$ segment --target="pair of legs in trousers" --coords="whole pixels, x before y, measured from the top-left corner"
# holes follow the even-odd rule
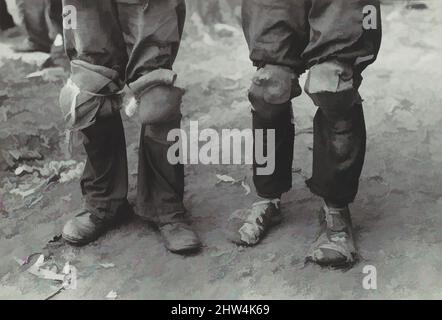
[[[128,0],[124,1],[106,0],[101,1],[65,0],[64,5],[75,6],[77,13],[77,29],[65,30],[65,46],[72,68],[70,81],[62,91],[60,98],[62,106],[66,105],[66,113],[71,120],[72,129],[82,133],[84,145],[87,155],[87,161],[81,183],[85,204],[85,211],[68,222],[63,231],[64,238],[73,244],[86,244],[100,235],[127,212],[128,176],[126,146],[123,126],[120,114],[121,102],[120,92],[126,84],[132,91],[138,105],[142,126],[140,138],[137,206],[137,214],[144,219],[155,224],[159,229],[168,249],[175,252],[197,249],[201,245],[188,224],[183,203],[184,183],[184,170],[182,164],[172,165],[167,158],[167,151],[172,143],[166,140],[169,131],[180,127],[181,114],[180,110],[182,90],[174,86],[176,76],[171,69],[179,48],[185,17],[185,1],[167,0]],[[76,104],[76,114],[69,114],[73,100]]]
[[[34,0],[30,1],[26,0],[18,0],[17,4],[19,8],[27,34],[27,41],[24,43],[15,47],[15,51],[20,52],[30,52],[39,51],[49,53],[55,38],[55,36],[62,33],[62,7],[61,0]]]
[[[248,0],[243,2],[243,27],[250,50],[250,58],[258,69],[248,95],[253,108],[253,129],[274,130],[276,139],[274,152],[276,160],[275,171],[270,175],[258,175],[259,164],[254,164],[254,181],[258,196],[262,199],[250,209],[235,211],[230,220],[230,231],[232,240],[240,244],[251,245],[258,243],[271,226],[281,221],[279,206],[281,195],[289,191],[292,185],[292,167],[295,131],[293,119],[292,99],[301,94],[298,78],[304,71],[309,70],[305,90],[318,108],[314,121],[313,175],[306,183],[312,192],[324,199],[325,204],[320,213],[321,231],[308,255],[309,259],[320,264],[333,265],[347,264],[354,261],[356,251],[354,247],[348,205],[355,200],[366,149],[366,131],[361,98],[357,92],[362,80],[361,72],[375,60],[380,46],[381,35],[379,2],[374,0],[278,0],[270,2],[263,0]]]

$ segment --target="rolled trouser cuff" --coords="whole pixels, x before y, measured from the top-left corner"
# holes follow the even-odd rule
[[[288,192],[289,190],[290,192],[291,187],[282,190],[278,192],[268,193],[261,193],[257,191],[257,195],[261,198],[268,199],[280,199],[283,194]]]
[[[347,204],[353,203],[357,195],[358,187],[359,186],[354,186],[354,191],[349,192],[341,194],[338,194],[335,192],[326,191],[313,181],[313,179],[308,179],[305,183],[309,189],[313,194],[333,203],[339,203],[345,205],[349,205]]]
[[[106,201],[90,199],[86,198],[84,201],[84,209],[86,210],[102,221],[112,221],[120,217],[126,213],[122,212],[130,207],[126,199],[114,200],[106,200]]]
[[[147,221],[159,227],[170,223],[189,222],[189,218],[186,213],[186,210],[182,204],[171,204],[169,205],[162,205],[161,208],[157,207],[147,206],[141,206],[137,208],[137,214],[142,220]]]

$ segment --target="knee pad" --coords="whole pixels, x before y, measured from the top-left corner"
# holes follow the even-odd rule
[[[126,113],[130,116],[134,114],[138,109],[140,120],[143,125],[153,125],[171,122],[177,119],[181,119],[181,110],[182,98],[184,94],[184,90],[175,86],[176,75],[173,71],[165,69],[157,69],[145,75],[129,85],[134,95],[133,107],[126,107]]]
[[[95,123],[97,117],[104,117],[112,115],[118,112],[121,106],[121,90],[123,86],[118,73],[112,69],[78,60],[71,61],[71,76],[61,91],[59,99],[60,105],[64,118],[69,129],[78,130],[84,129]]]
[[[257,115],[265,120],[269,120],[272,121],[280,118],[286,111],[291,106],[290,101],[295,97],[300,95],[302,91],[299,85],[298,77],[289,67],[273,65],[267,65],[258,71],[253,78],[251,87],[249,91],[249,99]]]
[[[184,93],[182,89],[172,86],[162,85],[158,85],[145,91],[139,98],[139,112],[141,123],[145,125],[154,125],[172,122],[181,118],[181,110],[182,98]]]
[[[354,78],[352,67],[346,64],[336,61],[329,61],[314,66],[310,69],[305,86],[305,90],[315,104],[317,106],[326,110],[343,109],[352,107],[360,98],[357,89],[357,84]]]

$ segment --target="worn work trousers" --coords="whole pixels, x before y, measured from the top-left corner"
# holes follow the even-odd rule
[[[177,0],[128,0],[124,1],[108,0],[93,1],[85,0],[64,0],[62,4],[75,6],[77,13],[77,28],[65,30],[65,46],[70,60],[81,60],[91,64],[105,67],[117,71],[121,78],[121,82],[129,85],[136,80],[154,70],[161,69],[171,69],[177,54],[185,20],[185,2]],[[87,153],[87,162],[81,182],[82,191],[85,199],[87,209],[101,218],[110,218],[118,214],[127,201],[128,186],[127,157],[124,131],[121,117],[119,113],[113,116],[98,118],[93,125],[83,130],[84,138],[84,146]],[[184,170],[182,165],[171,165],[167,159],[168,142],[154,139],[147,133],[147,127],[143,125],[140,139],[137,206],[137,213],[144,218],[158,224],[163,224],[183,220],[185,211],[183,203],[184,183]],[[180,122],[166,124],[172,129],[180,127]],[[155,130],[160,128],[149,128]]]
[[[361,74],[365,67],[375,61],[381,43],[380,9],[379,2],[375,0],[244,0],[242,10],[244,31],[250,50],[250,58],[258,69],[268,64],[288,66],[298,75],[310,68],[332,60],[351,67],[354,77],[355,91],[359,88],[362,79]],[[307,183],[312,192],[330,201],[344,205],[353,201],[357,193],[366,150],[366,131],[362,106],[362,98],[348,104],[330,106],[326,103],[319,105],[314,122],[313,174]],[[256,175],[256,163],[254,180],[258,195],[267,198],[275,198],[288,191],[292,185],[292,167],[295,130],[292,118],[291,102],[286,111],[280,118],[271,121],[265,120],[253,111],[253,129],[276,129],[276,169],[272,175]],[[375,29],[364,29],[362,23],[367,7],[376,9],[377,25]]]
[[[57,34],[62,32],[62,7],[61,0],[19,0],[17,2],[28,37],[28,41],[37,47],[45,51],[50,51],[54,39]]]

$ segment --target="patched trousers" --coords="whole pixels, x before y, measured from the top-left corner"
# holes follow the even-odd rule
[[[73,128],[83,134],[84,147],[87,154],[87,161],[81,182],[81,186],[87,209],[100,218],[104,219],[111,218],[119,213],[127,201],[128,185],[127,158],[125,136],[120,112],[121,102],[120,92],[125,85],[129,86],[146,78],[155,78],[159,71],[172,73],[172,67],[178,51],[184,24],[186,10],[184,0],[102,0],[98,1],[82,0],[64,0],[63,4],[75,8],[76,27],[64,30],[66,51],[72,63],[71,83],[65,87],[61,95],[61,101],[68,100],[68,105],[75,99],[78,108],[83,107],[84,113],[73,120]],[[185,209],[183,204],[184,182],[184,170],[181,164],[171,165],[166,157],[170,145],[164,133],[171,129],[180,128],[180,118],[175,121],[142,126],[140,138],[137,207],[138,215],[157,224],[162,224],[184,220]]]
[[[275,66],[269,74],[275,84],[281,81],[277,68],[284,70],[280,75],[292,72],[295,78],[309,69],[305,90],[318,108],[314,122],[313,173],[307,184],[312,192],[330,201],[344,205],[354,201],[357,192],[366,150],[366,131],[362,106],[362,100],[358,92],[362,79],[362,72],[367,66],[375,61],[380,47],[381,34],[380,6],[378,0],[244,0],[242,9],[243,27],[250,50],[250,58],[259,70],[265,70],[267,65]],[[267,198],[275,198],[288,191],[292,185],[292,167],[295,130],[293,122],[291,98],[276,104],[269,100],[270,92],[260,100],[255,96],[251,99],[253,110],[253,129],[272,129],[276,131],[276,168],[272,175],[258,175],[256,170],[260,165],[254,164],[254,180],[258,195]],[[263,102],[266,108],[278,107],[281,111],[277,116],[269,118],[262,115]],[[297,82],[291,86],[300,86]]]

